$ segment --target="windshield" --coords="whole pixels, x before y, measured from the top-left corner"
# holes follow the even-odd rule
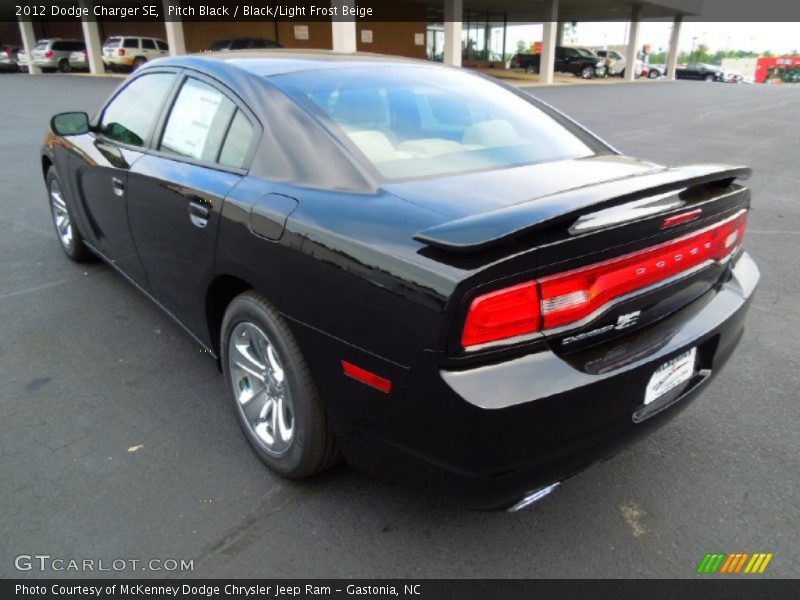
[[[393,65],[380,68],[355,67],[297,72],[272,77],[271,81],[329,122],[332,132],[355,148],[382,176],[392,179],[449,174],[485,169],[500,168],[594,154],[589,146],[553,118],[523,98],[480,77],[454,70],[441,68],[398,67]]]

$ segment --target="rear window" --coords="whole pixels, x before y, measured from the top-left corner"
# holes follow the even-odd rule
[[[329,124],[331,131],[354,149],[385,178],[392,179],[450,174],[487,169],[504,168],[553,160],[592,155],[594,151],[574,133],[525,99],[481,77],[449,69],[392,66],[383,69],[349,68],[299,72],[275,76],[270,79]]]
[[[112,37],[107,39],[103,46],[105,48],[115,48],[119,47],[121,40],[121,38],[117,37]]]
[[[38,43],[34,46],[33,50],[36,51],[46,50],[48,47],[49,42],[41,42],[43,43]]]

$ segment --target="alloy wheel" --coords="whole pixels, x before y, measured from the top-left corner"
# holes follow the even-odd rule
[[[252,322],[244,321],[237,324],[231,334],[228,347],[228,366],[237,407],[251,434],[269,454],[280,456],[288,452],[294,441],[295,431],[294,408],[286,376],[275,346],[261,328]]]
[[[52,179],[50,183],[50,198],[52,213],[59,240],[63,247],[68,250],[71,249],[73,242],[73,235],[71,219],[61,191],[60,185],[57,179]]]

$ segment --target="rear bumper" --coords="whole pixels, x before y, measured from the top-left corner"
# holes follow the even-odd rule
[[[34,59],[31,61],[34,66],[41,68],[57,68],[61,59]]]
[[[365,386],[355,383],[343,404],[325,399],[348,461],[374,474],[444,495],[447,501],[479,509],[508,508],[530,492],[560,481],[613,454],[667,422],[703,391],[729,358],[743,334],[745,315],[759,279],[758,269],[748,254],[742,254],[733,266],[728,280],[688,307],[645,330],[626,361],[624,345],[609,343],[607,367],[599,370],[581,362],[581,356],[561,357],[549,350],[492,365],[461,371],[438,371],[427,379],[411,368],[389,396],[355,397]],[[646,385],[658,365],[693,347],[697,347],[697,373],[684,385],[645,408],[643,402]],[[599,359],[595,348],[593,364]]]

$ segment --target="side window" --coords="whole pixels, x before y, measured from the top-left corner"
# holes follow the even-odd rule
[[[159,50],[166,51],[169,49],[167,43],[163,42],[164,41],[157,40],[156,43],[158,47]]]
[[[52,45],[52,50],[55,51],[62,51],[67,50],[68,43],[66,42],[54,42]]]
[[[249,149],[254,135],[254,130],[250,122],[240,109],[236,113],[226,138],[219,158],[219,162],[224,165],[239,168],[243,167]]]
[[[130,82],[111,102],[106,108],[101,119],[99,129],[101,135],[115,141],[136,146],[144,146],[151,128],[158,115],[159,109],[174,82],[175,77],[174,73],[154,73],[141,76]]]
[[[155,50],[156,48],[154,40],[145,38],[143,39],[142,40],[142,49],[149,50]]]
[[[123,47],[129,49],[138,49],[139,47],[139,38],[125,38],[124,40]]]
[[[235,104],[212,86],[193,78],[187,78],[176,99],[165,126],[160,146],[163,151],[198,160],[209,161],[216,161],[224,137],[236,109]]]

